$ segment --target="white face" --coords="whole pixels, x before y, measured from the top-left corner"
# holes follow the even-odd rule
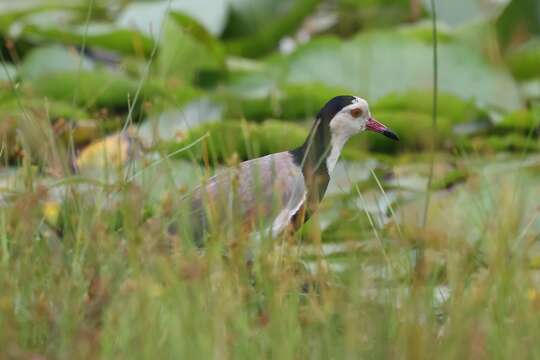
[[[371,115],[367,101],[361,98],[356,97],[352,104],[345,107],[334,116],[329,124],[331,131],[333,137],[336,136],[346,141],[350,137],[366,129],[367,122]]]
[[[347,140],[352,136],[360,132],[365,130],[370,116],[368,102],[361,98],[356,97],[352,104],[346,106],[333,117],[329,124],[331,133],[330,153],[326,160],[326,165],[329,172],[332,172],[339,157],[341,151]]]

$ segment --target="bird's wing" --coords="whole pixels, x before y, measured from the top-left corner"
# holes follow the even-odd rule
[[[271,228],[273,236],[279,234],[287,225],[302,205],[305,198],[305,186],[302,171],[295,163],[290,153],[282,152],[240,163],[238,167],[227,170],[209,179],[205,184],[194,191],[192,197],[192,209],[196,215],[195,220],[195,226],[207,228],[209,222],[207,216],[210,212],[213,216],[211,223],[225,224],[239,220],[245,226],[251,228],[255,225],[261,225],[268,224]]]
[[[292,218],[299,210],[305,201],[306,195],[305,181],[300,167],[296,165],[292,156],[289,152],[281,152],[243,163],[241,174],[246,174],[245,180],[241,185],[240,193],[244,198],[245,204],[253,204],[260,209],[260,205],[263,204],[263,211],[258,213],[256,212],[258,216],[263,216],[271,226],[272,236],[276,236],[283,231],[290,222]],[[255,191],[245,190],[247,189],[255,189]],[[253,212],[253,207],[247,206],[252,208],[249,210]]]

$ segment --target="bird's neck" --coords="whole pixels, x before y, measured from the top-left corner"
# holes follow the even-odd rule
[[[341,143],[332,138],[331,132],[329,126],[318,119],[313,126],[304,144],[298,148],[291,151],[295,161],[302,169],[307,188],[307,197],[312,207],[322,200],[330,179],[330,174],[339,156],[339,154],[345,142]]]
[[[301,166],[305,176],[311,176],[316,173],[324,173],[328,174],[327,161],[326,161],[331,152],[331,141],[332,143],[330,128],[319,120],[317,120],[312,127],[306,140],[301,146],[291,151],[297,164]]]
[[[329,126],[322,125],[318,120],[311,129],[309,134],[303,145],[296,149],[291,151],[297,164],[301,165],[305,176],[317,173],[322,173],[331,174],[334,169],[342,150],[350,135],[343,131],[336,131],[332,133]]]
[[[326,166],[329,173],[332,173],[338,160],[342,150],[345,144],[349,138],[346,134],[342,134],[338,133],[339,134],[332,134],[330,144],[330,150],[328,155],[325,160]]]

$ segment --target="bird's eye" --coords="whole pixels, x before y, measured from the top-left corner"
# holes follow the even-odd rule
[[[360,117],[363,113],[362,109],[358,108],[355,108],[350,111],[351,117],[352,115],[355,119],[356,118]]]

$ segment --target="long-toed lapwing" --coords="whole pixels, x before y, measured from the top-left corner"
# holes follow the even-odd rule
[[[327,102],[319,112],[306,140],[301,146],[293,150],[276,153],[242,162],[237,166],[226,170],[210,178],[185,198],[189,215],[183,223],[180,231],[193,237],[198,244],[202,244],[206,233],[211,229],[220,233],[232,231],[233,228],[245,231],[268,229],[268,234],[275,237],[291,224],[297,226],[309,218],[317,208],[325,193],[332,173],[344,145],[351,136],[366,130],[377,132],[397,141],[398,137],[392,130],[374,119],[371,115],[367,101],[356,96],[336,96]]]

